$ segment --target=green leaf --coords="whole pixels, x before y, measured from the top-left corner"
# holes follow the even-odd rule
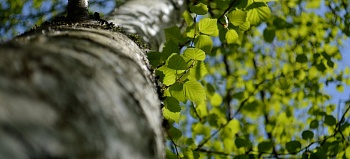
[[[192,25],[194,22],[194,20],[189,11],[185,10],[183,14],[182,15],[182,16],[184,19],[187,25],[188,26],[192,26]]]
[[[245,11],[239,10],[235,10],[231,12],[228,15],[228,17],[230,21],[234,26],[238,26],[242,24],[246,21],[247,16],[247,12]]]
[[[172,126],[168,131],[168,135],[174,140],[177,140],[181,138],[182,136],[182,132],[178,129]]]
[[[206,95],[203,87],[199,82],[195,81],[187,81],[184,85],[185,97],[190,100],[196,102],[201,102],[205,100],[206,99]]]
[[[167,149],[166,150],[166,159],[178,159],[177,155],[172,152],[171,150]]]
[[[264,3],[260,2],[255,2],[257,3],[254,3],[248,7],[247,6],[248,12],[247,19],[249,20],[251,25],[256,25],[263,21],[267,21],[270,17],[271,15],[271,11],[268,6]]]
[[[238,8],[245,8],[250,5],[255,1],[253,0],[239,0],[236,4],[235,6]]]
[[[270,141],[262,141],[264,142],[261,142],[258,144],[258,148],[259,152],[265,152],[266,153],[271,151],[273,147],[273,143]]]
[[[336,86],[336,90],[339,92],[344,92],[344,87],[340,84],[339,84]]]
[[[210,104],[215,107],[220,106],[222,104],[223,100],[221,96],[217,93],[214,94],[214,95],[210,97]]]
[[[301,148],[302,145],[301,144],[299,141],[291,141],[286,143],[286,148],[288,152],[294,154],[292,153],[297,153]]]
[[[198,4],[191,7],[190,10],[190,11],[199,15],[203,15],[207,14],[208,10],[208,9],[207,5],[206,5],[202,3],[198,3]]]
[[[150,63],[153,68],[154,68],[160,65],[161,63],[161,53],[157,52],[151,52],[147,53],[147,56]]]
[[[233,136],[241,131],[240,123],[237,119],[233,119],[231,120],[230,120],[228,124],[225,127],[223,131],[229,135],[229,137]],[[217,123],[218,119],[218,118],[215,119]]]
[[[169,111],[174,112],[180,112],[181,108],[179,102],[176,98],[172,97],[167,97],[164,101],[164,105]]]
[[[210,37],[206,35],[202,35],[198,36],[195,40],[195,47],[200,49],[204,51],[206,54],[210,54],[213,46],[213,43]]]
[[[186,36],[189,38],[194,38],[195,36],[196,35],[200,33],[198,33],[198,29],[197,25],[190,25],[192,26],[188,26],[186,29]],[[196,30],[195,28],[196,26]]]
[[[164,66],[160,67],[156,72],[156,76],[157,74],[160,78],[160,80],[164,85],[168,86],[174,83],[175,83],[176,77],[175,71],[171,69],[166,67],[167,66]]]
[[[299,54],[301,55],[297,55],[296,60],[297,62],[302,63],[306,63],[308,60],[307,56],[304,54]]]
[[[208,95],[210,95],[211,96],[215,94],[215,89],[213,85],[209,83],[206,84],[206,88]]]
[[[200,157],[199,153],[195,151],[190,149],[186,149],[184,152],[184,156],[186,156],[183,158],[190,159],[198,159]]]
[[[167,67],[171,69],[178,70],[186,70],[188,67],[186,63],[186,62],[183,57],[177,54],[173,54],[175,55],[171,56],[168,62]]]
[[[194,67],[190,68],[190,74],[188,78],[190,80],[200,80],[208,73],[205,63],[201,61],[198,61]]]
[[[181,32],[179,28],[180,27],[175,26],[168,28],[164,29],[165,34],[166,38],[166,41],[171,41],[177,44],[180,42],[181,36]]]
[[[311,121],[310,126],[311,129],[317,129],[319,125],[319,124],[318,120],[315,119]]]
[[[250,145],[248,140],[246,140],[243,138],[239,138],[241,137],[237,138],[236,137],[235,144],[237,148],[246,147],[249,145]]]
[[[178,53],[180,52],[179,48],[176,43],[175,43],[171,41],[166,41],[165,46],[162,51],[161,57],[161,61],[166,61],[170,55],[174,53]]]
[[[177,123],[179,122],[180,114],[180,112],[172,112],[165,107],[162,108],[162,113],[165,119],[169,120],[170,121],[175,121]]]
[[[245,22],[239,26],[239,29],[242,31],[246,31],[250,29],[250,23],[251,22],[247,21]]]
[[[185,102],[186,100],[184,93],[183,86],[183,84],[178,82],[170,86],[169,91],[172,97],[175,97],[178,101]]]
[[[302,132],[302,138],[305,140],[310,140],[314,137],[314,133],[313,132],[309,130],[306,130]]]
[[[280,29],[289,28],[293,26],[293,25],[287,22],[283,19],[279,17],[276,17],[273,21],[273,26],[274,26],[278,29]]]
[[[317,64],[316,66],[317,70],[318,70],[322,72],[323,72],[327,69],[325,65],[323,64],[325,63],[320,62],[322,63]]]
[[[254,0],[254,2],[267,2],[276,1],[278,0]]]
[[[310,1],[306,1],[306,8],[309,9],[314,9],[319,8],[321,4],[321,0],[312,0]]]
[[[336,119],[331,115],[326,115],[324,118],[324,123],[329,126],[334,126],[336,123]]]
[[[196,48],[188,48],[184,51],[183,55],[184,53],[184,57],[186,57],[190,59],[202,61],[204,61],[206,56],[204,51],[200,49]]]
[[[217,20],[217,19],[204,18],[200,20],[198,25],[199,27],[199,31],[204,34],[211,36],[216,36],[218,35]]]
[[[275,30],[276,32],[275,28],[271,27],[269,27],[265,29],[263,33],[264,40],[267,42],[272,43],[275,37]]]
[[[228,44],[232,44],[236,42],[238,38],[238,35],[236,31],[232,29],[228,30],[225,37]]]

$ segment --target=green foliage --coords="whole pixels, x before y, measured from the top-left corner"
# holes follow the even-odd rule
[[[338,62],[343,58],[340,49],[350,32],[350,3],[345,1],[315,0],[285,1],[263,0],[201,0],[199,1],[189,1],[188,8],[182,15],[184,22],[179,25],[165,29],[166,42],[161,52],[148,53],[149,60],[162,85],[160,89],[164,100],[163,115],[172,125],[167,131],[169,148],[166,152],[166,158],[262,158],[266,157],[279,158],[350,158],[350,123],[348,119],[350,112],[350,100],[335,102],[325,87],[331,87],[340,92],[346,92],[350,84],[350,69],[343,66]],[[19,17],[27,1],[6,1],[9,5],[1,6],[1,33],[9,33],[11,26],[25,25],[21,19],[9,17]],[[44,1],[32,1],[32,9],[39,12],[32,12],[39,25],[43,17],[39,17],[40,9]],[[52,0],[53,5],[59,2]]]
[[[176,110],[180,111],[177,106],[181,104],[181,113],[177,123],[182,134],[186,134],[187,127],[191,124],[191,135],[183,135],[173,143],[177,151],[172,151],[180,157],[199,158],[246,158],[273,157],[279,158],[283,156],[291,158],[346,158],[350,152],[348,139],[346,136],[350,135],[350,125],[348,121],[340,119],[333,115],[335,110],[342,109],[344,118],[348,114],[350,101],[343,109],[335,104],[325,105],[332,98],[323,89],[325,84],[336,83],[336,89],[340,92],[344,92],[345,88],[344,84],[350,84],[350,69],[339,70],[337,62],[342,58],[338,48],[345,38],[339,33],[348,31],[331,18],[327,18],[328,11],[323,11],[326,17],[315,14],[312,10],[320,7],[322,1],[285,1],[277,2],[268,0],[226,1],[217,0],[212,2],[202,1],[196,4],[189,4],[189,10],[185,11],[182,15],[187,25],[183,28],[173,27],[165,30],[167,41],[164,49],[159,58],[168,57],[160,59],[166,63],[156,62],[161,72],[165,67],[171,70],[165,78],[160,78],[165,85],[162,89],[164,93],[166,103],[175,99]],[[170,65],[169,61],[173,58],[175,53],[178,59]],[[309,11],[295,10],[296,6],[303,7]],[[150,54],[150,59],[154,62],[154,54]],[[191,116],[185,116],[187,111]]]

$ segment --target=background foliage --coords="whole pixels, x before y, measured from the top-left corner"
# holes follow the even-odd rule
[[[345,91],[350,83],[350,69],[339,65],[343,57],[340,50],[349,35],[350,12],[349,1],[345,0],[285,0],[281,1],[261,0],[196,0],[188,2],[188,10],[183,13],[184,22],[180,25],[165,29],[167,41],[162,52],[149,52],[149,58],[161,82],[164,100],[163,114],[170,124],[167,130],[168,138],[167,158],[350,158],[350,137],[349,99],[332,102],[333,96],[325,91],[325,87],[334,86],[340,93]],[[7,1],[1,0],[1,24],[0,33],[6,38],[21,28],[27,29],[34,20],[38,25],[43,20],[64,10],[62,1]],[[27,15],[23,9],[28,2],[34,11]],[[97,4],[107,7],[105,1],[96,1]],[[46,10],[37,8],[50,8]]]

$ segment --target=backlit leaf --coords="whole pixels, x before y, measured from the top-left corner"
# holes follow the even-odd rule
[[[184,70],[188,68],[186,62],[182,56],[175,54],[176,55],[171,56],[168,62],[168,68],[176,70]]]
[[[172,97],[174,97],[179,101],[183,102],[186,101],[185,95],[184,93],[183,84],[178,82],[170,86],[169,90]]]
[[[238,26],[242,24],[246,21],[247,16],[247,12],[245,11],[239,10],[235,10],[231,12],[228,15],[228,17],[230,21],[233,25]]]
[[[248,10],[247,18],[250,22],[251,25],[256,25],[261,22],[263,21],[267,21],[270,17],[271,15],[271,11],[267,5],[261,2],[256,2],[258,3],[254,3],[247,8]]]
[[[165,107],[162,108],[162,113],[165,119],[172,121],[174,121],[178,123],[179,121],[180,116],[180,112],[172,112]]]
[[[188,48],[184,51],[183,55],[184,53],[184,57],[188,57],[187,58],[195,60],[204,61],[206,56],[205,57],[205,52],[203,50],[196,48]]]
[[[236,31],[232,29],[228,30],[225,37],[228,44],[232,44],[236,42],[238,38],[238,35]]]
[[[217,24],[217,19],[204,18],[200,20],[198,25],[199,27],[199,31],[204,34],[213,36],[217,36],[218,31]]]
[[[203,87],[199,82],[195,81],[187,81],[186,83],[185,81],[184,87],[185,97],[190,100],[196,102],[201,102],[205,100],[206,99],[206,95]]]
[[[199,35],[195,40],[195,47],[200,49],[204,51],[206,54],[210,54],[213,46],[213,43],[210,37],[206,35]]]

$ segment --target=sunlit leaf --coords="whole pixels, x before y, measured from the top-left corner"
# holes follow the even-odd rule
[[[185,97],[190,100],[196,102],[201,102],[205,100],[206,99],[206,95],[203,87],[199,82],[195,81],[188,81],[182,86],[184,87]]]
[[[171,56],[168,62],[168,68],[176,70],[184,70],[188,68],[186,62],[182,56],[176,54],[172,56]]]
[[[159,68],[156,73],[160,78],[160,79],[164,85],[170,85],[174,83],[175,83],[176,78],[175,71],[171,69],[164,66],[163,66]]]
[[[210,37],[206,35],[202,35],[198,36],[195,40],[195,47],[200,49],[204,51],[206,54],[210,54],[213,46],[213,43]]]
[[[201,79],[208,73],[205,63],[201,61],[198,61],[194,67],[190,68],[190,73],[188,79],[191,80],[199,80]]]
[[[246,31],[250,29],[250,22],[249,21],[245,21],[244,23],[239,26],[239,29],[242,31]]]
[[[205,52],[203,50],[196,48],[188,48],[184,51],[183,55],[184,53],[184,57],[188,57],[187,58],[195,60],[204,61],[206,56],[205,57]]]
[[[194,20],[189,11],[185,10],[183,14],[182,15],[182,16],[186,22],[187,25],[190,26],[194,23]]]
[[[311,1],[307,1],[306,4],[306,8],[319,8],[321,4],[321,0],[313,0]]]
[[[228,30],[225,37],[226,37],[226,40],[228,44],[232,44],[236,42],[238,38],[238,35],[236,31],[232,29]]]
[[[217,24],[217,19],[204,18],[200,20],[198,25],[199,27],[199,31],[204,34],[208,35],[217,36],[218,31]]]
[[[183,102],[186,101],[185,95],[184,92],[183,85],[182,83],[178,83],[178,82],[170,86],[169,90],[172,97],[174,97],[179,101]]]
[[[246,21],[247,13],[246,11],[238,10],[233,10],[235,11],[231,11],[228,15],[228,17],[230,21],[233,25],[238,26],[242,24]]]
[[[172,112],[166,108],[164,106],[162,109],[162,113],[165,119],[172,121],[174,121],[178,123],[179,121],[180,116],[180,112]]]
[[[271,12],[268,6],[265,5],[267,4],[260,2],[256,2],[258,3],[254,3],[247,8],[248,10],[247,18],[250,22],[251,25],[256,25],[261,22],[263,21],[267,21],[270,17],[271,16]]]

